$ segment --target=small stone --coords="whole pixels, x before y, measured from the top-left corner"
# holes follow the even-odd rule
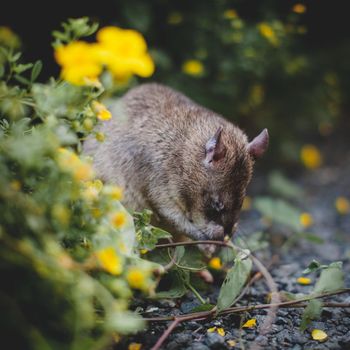
[[[210,348],[211,349],[221,349],[223,344],[224,344],[224,337],[223,337],[216,333],[207,333],[206,339],[206,343]]]

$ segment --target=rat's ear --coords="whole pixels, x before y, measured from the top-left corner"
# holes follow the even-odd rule
[[[221,136],[223,129],[221,125],[216,132],[207,142],[205,146],[205,158],[204,162],[206,166],[207,166],[216,162],[224,158],[224,157],[226,153],[226,147],[223,143]]]
[[[266,127],[263,131],[248,144],[248,151],[251,156],[255,159],[259,158],[260,157],[264,154],[268,147],[269,141],[269,135],[267,130]]]

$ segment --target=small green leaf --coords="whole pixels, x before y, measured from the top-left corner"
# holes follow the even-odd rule
[[[315,234],[311,233],[299,233],[298,235],[299,237],[304,239],[312,243],[319,244],[323,244],[325,240]]]
[[[311,321],[320,317],[322,310],[322,303],[321,301],[317,299],[312,299],[308,304],[303,313],[300,329],[301,331],[305,331],[305,330]]]
[[[246,282],[250,274],[252,267],[252,262],[249,258],[244,260],[240,260],[236,259],[234,266],[229,270],[223,283],[221,287],[217,303],[218,311],[221,311],[231,306],[237,296],[238,296]]]
[[[216,305],[205,303],[207,304],[202,304],[195,307],[191,310],[192,313],[197,312],[208,311],[212,310],[215,306]]]
[[[19,64],[14,67],[13,71],[18,74],[20,74],[31,68],[32,68],[33,64],[29,63],[30,64]]]
[[[36,80],[40,73],[42,69],[43,65],[41,61],[39,60],[34,64],[31,74],[31,82],[34,82]]]
[[[316,293],[320,293],[331,292],[344,288],[344,275],[338,262],[337,264],[333,264],[329,265],[329,267],[322,270],[319,278],[315,286],[314,292]]]
[[[275,194],[283,197],[287,199],[298,199],[302,197],[303,193],[302,189],[283,175],[281,172],[275,171],[269,175],[269,180],[268,178],[270,190]]]
[[[295,231],[301,231],[302,227],[300,221],[300,210],[283,200],[279,199],[274,199],[267,197],[259,197],[254,200],[254,207],[261,212],[262,215],[277,223],[284,225],[289,227]]]
[[[23,77],[19,75],[15,75],[14,78],[19,82],[25,85],[29,85],[31,83],[28,79]]]
[[[308,266],[303,272],[303,274],[308,274],[312,272],[317,271],[320,267],[321,266],[319,262],[316,260],[312,260],[312,261]]]

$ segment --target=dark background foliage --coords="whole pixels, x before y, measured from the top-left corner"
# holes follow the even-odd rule
[[[292,14],[292,8],[297,1],[234,1],[222,0],[218,1],[156,0],[149,1],[135,0],[84,2],[62,0],[58,2],[22,2],[8,2],[6,8],[0,15],[0,25],[10,26],[22,39],[24,46],[24,56],[29,62],[41,58],[45,63],[41,80],[46,81],[50,75],[59,75],[59,69],[54,61],[51,47],[52,37],[51,32],[59,27],[66,18],[88,16],[103,26],[112,24],[139,30],[144,34],[156,60],[157,72],[151,79],[176,87],[200,103],[234,120],[252,136],[263,127],[269,128],[274,146],[269,153],[271,159],[277,158],[289,165],[299,160],[299,148],[305,143],[324,144],[333,134],[337,137],[348,128],[347,114],[348,108],[350,42],[346,4],[339,0],[304,1],[307,11],[301,15]],[[272,23],[276,20],[283,24],[292,23],[296,27],[304,27],[307,31],[302,35],[285,36],[278,48],[270,47],[264,38],[257,39],[250,34],[259,22]],[[232,28],[223,17],[224,10],[234,8],[243,21],[246,35],[242,44],[234,45],[225,41]],[[203,76],[194,78],[181,72],[182,63],[188,59],[200,59],[206,68]],[[286,74],[286,66],[294,62],[302,64],[293,74]],[[173,12],[181,15],[180,23],[173,25],[168,21]],[[245,58],[244,54],[247,47],[258,51],[255,58]],[[262,92],[255,103],[253,94],[261,88]]]

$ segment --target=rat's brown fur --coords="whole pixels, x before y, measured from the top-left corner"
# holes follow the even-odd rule
[[[84,146],[84,152],[93,156],[95,170],[103,180],[120,185],[124,190],[125,197],[123,201],[126,207],[136,210],[148,208],[154,212],[157,219],[157,224],[175,234],[184,234],[195,240],[208,239],[223,239],[225,234],[231,235],[237,220],[247,186],[251,178],[254,159],[249,153],[247,137],[240,129],[217,114],[198,105],[180,93],[159,84],[146,84],[132,89],[118,102],[111,106],[113,117],[110,121],[104,122],[100,129],[106,136],[106,142],[98,143],[93,137],[89,137]],[[222,126],[220,144],[225,146],[225,152],[220,159],[206,164],[206,144]]]

